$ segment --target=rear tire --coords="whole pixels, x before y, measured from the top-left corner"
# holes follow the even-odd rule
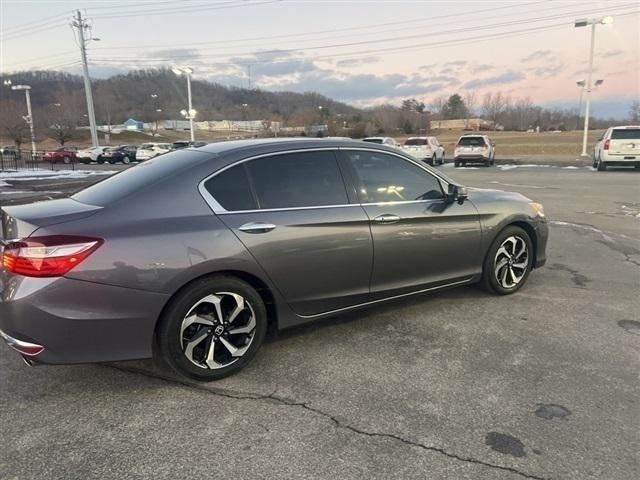
[[[263,342],[267,328],[267,313],[262,299],[255,289],[245,282],[235,277],[224,275],[216,275],[198,280],[187,286],[172,299],[162,315],[156,329],[158,352],[169,366],[179,374],[200,381],[213,381],[234,374],[246,366],[253,358]],[[239,333],[230,333],[243,328],[248,331]],[[197,315],[197,321],[187,320]]]
[[[125,164],[129,164],[131,161],[129,157],[128,156],[124,156],[122,160],[122,163]]]
[[[66,164],[70,164],[71,162],[71,161],[70,157],[66,156],[64,157],[63,158],[63,163]]]
[[[597,170],[601,172],[607,170],[607,166],[605,162],[601,161],[603,160],[601,159],[598,160]]]
[[[102,156],[98,156],[96,161],[97,161],[98,164],[103,164],[104,162],[104,160]]]
[[[460,161],[456,159],[454,159],[454,167],[456,168],[460,167]]]
[[[437,162],[437,158],[435,154],[434,153],[431,159],[430,165],[432,166],[436,166]]]
[[[503,295],[515,293],[525,284],[532,269],[534,251],[532,241],[526,231],[516,226],[509,226],[499,233],[492,243],[485,257],[481,282],[482,288],[492,293]]]

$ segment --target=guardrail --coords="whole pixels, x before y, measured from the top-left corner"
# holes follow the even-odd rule
[[[0,149],[0,171],[36,170],[37,169],[64,170],[75,170],[77,161],[73,158],[70,163],[65,163],[61,160],[55,161],[44,160],[44,151],[18,150]]]

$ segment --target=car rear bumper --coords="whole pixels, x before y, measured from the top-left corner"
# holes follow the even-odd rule
[[[640,154],[603,154],[600,160],[608,165],[615,166],[619,166],[640,165]]]
[[[459,154],[454,157],[454,160],[465,161],[483,161],[491,159],[489,158],[491,157],[481,154]]]
[[[6,342],[20,352],[20,343],[42,346],[44,350],[28,358],[37,363],[62,364],[148,358],[152,352],[152,340],[156,321],[168,297],[162,294],[64,278],[29,278],[2,272],[0,276],[0,329]]]

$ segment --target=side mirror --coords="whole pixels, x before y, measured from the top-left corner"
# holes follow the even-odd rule
[[[446,198],[449,203],[453,203],[453,202],[457,201],[461,206],[468,197],[467,189],[463,185],[449,184],[448,186],[448,190]]]

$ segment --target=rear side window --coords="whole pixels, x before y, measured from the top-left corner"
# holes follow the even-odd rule
[[[334,153],[330,151],[319,151],[282,154],[257,159],[246,163],[247,169],[254,188],[259,208],[264,209],[321,206],[348,204],[346,189]]]
[[[252,193],[244,164],[240,164],[216,175],[205,182],[205,188],[225,210],[229,211],[250,210],[257,209],[257,204]]]
[[[362,140],[365,142],[371,143],[382,144],[383,143],[383,139],[379,138],[366,138]]]
[[[634,129],[631,128],[627,129],[613,129],[611,135],[611,139],[618,140],[618,139],[623,140],[640,140],[640,129]]]
[[[139,164],[134,167],[124,170],[80,191],[70,197],[82,203],[98,206],[104,206],[115,201],[119,200],[169,176],[179,173],[212,157],[192,152],[175,152]]]
[[[405,143],[406,146],[420,146],[428,144],[426,139],[413,138],[415,139],[408,139]]]
[[[486,146],[484,138],[480,137],[461,137],[458,142],[458,145],[463,146]]]

